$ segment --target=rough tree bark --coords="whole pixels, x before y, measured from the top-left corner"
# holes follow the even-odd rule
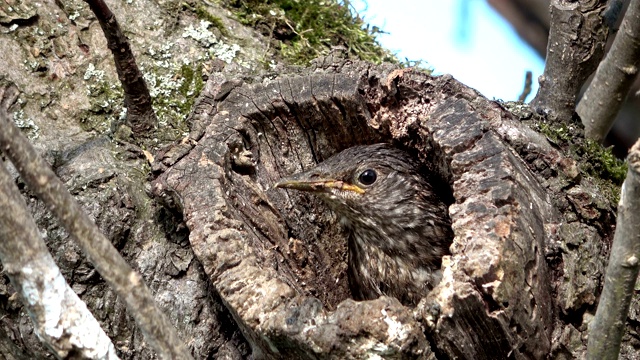
[[[256,41],[260,36],[225,18],[237,38],[256,47],[243,51],[227,65],[212,58],[225,56],[210,32],[193,33],[199,20],[169,2],[114,3],[113,10],[121,23],[130,25],[132,44],[146,70],[159,80],[150,84],[157,104],[167,100],[158,86],[189,75],[185,64],[200,64],[209,78],[190,118],[185,139],[156,153],[151,169],[157,178],[150,185],[149,168],[141,150],[125,143],[119,130],[112,140],[104,135],[107,128],[95,119],[119,112],[108,86],[89,87],[110,94],[96,101],[84,86],[100,77],[116,79],[99,27],[81,1],[41,3],[38,12],[25,4],[1,16],[0,61],[8,79],[24,92],[14,116],[31,129],[32,138],[63,180],[116,247],[143,276],[196,358],[238,359],[255,358],[358,358],[369,356],[404,358],[545,358],[580,358],[586,346],[586,325],[595,307],[614,223],[608,184],[585,176],[571,151],[575,143],[541,135],[532,129],[548,130],[554,125],[533,119],[530,111],[489,101],[450,77],[433,78],[416,71],[329,59],[309,69],[280,69],[263,75],[246,67],[268,48]],[[405,149],[443,178],[443,191],[451,194],[455,237],[451,255],[444,263],[444,281],[415,309],[404,308],[393,298],[358,303],[347,299],[345,241],[332,214],[314,198],[270,188],[279,177],[307,167],[350,145],[387,141]],[[125,309],[40,203],[24,188],[29,205],[64,276],[102,324],[123,359],[154,358]],[[5,276],[0,279],[0,350],[6,358],[43,358],[48,351],[42,347]],[[633,299],[622,358],[632,358],[638,343],[638,303]],[[153,61],[178,60],[166,74]],[[186,129],[169,122],[162,125],[180,135]],[[563,129],[580,138],[579,123]],[[159,144],[170,137],[159,131]],[[40,36],[35,24],[47,26]],[[209,4],[207,10],[224,13]]]
[[[535,98],[531,101],[531,105],[537,112],[546,114],[551,120],[563,121],[572,117],[575,111],[576,99],[581,87],[592,72],[594,72],[603,56],[610,25],[605,16],[608,1],[603,0],[587,1],[572,1],[550,0],[550,20],[549,41],[547,48],[546,63],[544,73],[538,79],[540,86]]]
[[[613,207],[596,185],[579,171],[577,163],[497,103],[489,101],[450,77],[433,78],[417,71],[356,63],[328,61],[309,73],[238,85],[230,91],[225,81],[210,81],[193,121],[209,123],[198,143],[179,160],[170,156],[159,159],[168,168],[155,183],[154,191],[183,211],[195,254],[256,353],[268,358],[362,358],[373,355],[397,358],[462,358],[467,359],[544,358],[549,354],[580,357],[586,343],[579,340],[599,292],[601,275],[612,233]],[[455,200],[450,209],[455,235],[451,256],[444,261],[444,281],[415,309],[404,308],[393,298],[364,302],[345,301],[345,241],[332,214],[314,198],[271,188],[280,177],[306,168],[349,146],[386,141],[408,150],[444,179]]]
[[[1,2],[0,12],[0,77],[16,85],[22,94],[11,111],[14,118],[86,211],[131,265],[143,275],[156,300],[165,310],[196,358],[240,359],[249,356],[250,350],[228,311],[213,292],[187,241],[188,232],[181,224],[181,218],[158,205],[147,192],[149,165],[141,150],[127,143],[126,130],[114,135],[109,128],[117,121],[123,101],[112,58],[99,25],[85,2],[72,0],[59,2]],[[231,45],[222,41],[213,26],[204,24],[191,11],[183,11],[173,2],[110,2],[116,15],[123,24],[148,78],[162,127],[153,133],[153,140],[162,144],[184,132],[186,127],[175,109],[192,103],[202,75],[221,60],[214,59],[238,52]],[[50,251],[67,281],[101,323],[122,359],[153,359],[155,355],[136,328],[122,301],[108,287],[55,219],[17,177],[16,172],[9,169],[24,195]],[[30,320],[8,278],[2,273],[0,284],[0,358],[39,359],[52,356],[36,337]],[[264,52],[257,34],[224,17],[227,26],[235,28],[236,41],[242,40],[247,49],[235,61],[256,64],[255,54]],[[208,12],[227,14],[219,7],[205,7]]]

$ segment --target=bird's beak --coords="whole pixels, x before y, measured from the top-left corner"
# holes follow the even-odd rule
[[[277,182],[273,187],[291,189],[310,192],[327,192],[331,189],[338,189],[344,191],[349,191],[364,195],[365,190],[355,185],[349,184],[339,180],[328,179],[314,180],[294,179],[295,175],[289,178],[284,178]]]

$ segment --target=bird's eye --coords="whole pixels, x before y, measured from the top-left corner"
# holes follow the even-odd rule
[[[359,175],[358,180],[360,183],[366,186],[371,185],[377,180],[377,174],[374,170],[370,169],[366,169],[368,170],[365,170]]]

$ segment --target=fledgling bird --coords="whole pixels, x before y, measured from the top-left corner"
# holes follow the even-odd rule
[[[351,147],[333,156],[309,170],[281,179],[275,186],[280,188],[301,190],[317,194],[337,214],[348,233],[348,271],[351,293],[356,300],[376,299],[382,294],[398,298],[404,305],[415,305],[441,278],[440,268],[442,256],[449,253],[448,248],[453,237],[446,204],[433,187],[419,172],[418,167],[408,154],[387,144],[372,145]]]

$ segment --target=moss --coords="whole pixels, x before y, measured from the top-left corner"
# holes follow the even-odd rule
[[[203,72],[202,65],[198,65],[194,68],[185,64],[181,67],[180,73],[183,79],[183,80],[178,90],[183,97],[187,100],[181,104],[183,114],[188,114],[194,104],[197,97],[204,87],[205,83],[203,80]]]
[[[188,131],[187,117],[192,109],[197,98],[204,87],[205,83],[203,79],[203,67],[201,63],[189,63],[165,65],[161,62],[153,64],[147,68],[144,76],[153,98],[153,106],[159,121],[159,125],[154,136],[160,141],[173,140],[183,137]]]
[[[613,153],[611,148],[605,148],[593,140],[587,139],[585,142],[585,164],[588,165],[587,171],[602,178],[609,179],[620,186],[626,177],[627,171],[627,163],[617,158]]]
[[[276,40],[276,45],[285,59],[294,64],[307,64],[313,59],[327,54],[335,47],[344,47],[349,57],[374,62],[372,63],[391,62],[403,65],[391,52],[381,47],[376,38],[382,32],[379,28],[369,26],[353,11],[349,1],[322,0],[222,0],[223,4],[232,9],[234,13],[242,23],[256,28],[266,35]]]
[[[81,128],[85,131],[95,131],[99,133],[105,133],[109,130],[110,126],[110,121],[105,118],[104,114],[93,114],[87,113],[83,115],[85,116],[81,116],[79,124]]]
[[[623,161],[615,157],[610,147],[606,148],[591,139],[587,139],[582,136],[575,136],[579,133],[582,133],[582,124],[569,124],[558,122],[537,122],[537,130],[544,134],[548,139],[556,144],[568,146],[575,159],[580,165],[581,170],[590,175],[603,180],[609,180],[618,186],[622,184],[626,176],[627,168],[627,164]]]
[[[183,137],[188,130],[186,119],[200,93],[204,87],[202,64],[173,64],[168,66],[164,61],[153,61],[151,65],[145,66],[144,76],[153,99],[153,107],[158,118],[159,124],[154,137],[162,141],[171,141]],[[90,67],[85,74],[90,101],[90,109],[81,117],[80,125],[86,131],[96,131],[100,133],[107,133],[111,128],[113,123],[119,116],[123,119],[124,113],[122,113],[123,95],[120,85],[110,83],[103,77],[103,73]]]
[[[526,121],[532,129],[536,130],[546,136],[548,140],[575,160],[581,173],[587,175],[597,186],[603,196],[614,206],[618,203],[620,192],[620,186],[626,177],[627,163],[614,156],[610,148],[605,148],[595,141],[585,138],[582,124],[578,122],[571,123],[551,122],[540,119],[536,114],[531,121]]]

